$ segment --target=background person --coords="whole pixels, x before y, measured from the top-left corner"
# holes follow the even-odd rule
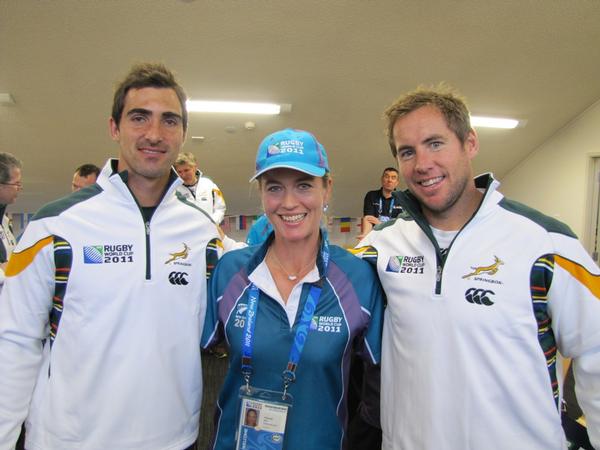
[[[87,186],[94,184],[96,180],[100,173],[100,168],[93,164],[87,164],[82,165],[77,168],[73,176],[72,185],[72,192],[75,192]]]
[[[381,416],[384,449],[566,449],[566,443],[561,424],[556,353],[572,358],[578,399],[586,415],[592,445],[600,447],[600,271],[567,226],[524,205],[507,199],[497,191],[499,184],[490,173],[473,179],[472,160],[479,151],[479,141],[471,125],[465,101],[445,87],[434,89],[420,89],[402,96],[386,110],[390,146],[408,190],[394,194],[405,211],[392,225],[371,231],[356,250],[375,263],[387,298],[381,370]]]
[[[271,232],[272,232],[273,228],[265,214],[262,214],[253,224],[250,229],[247,236],[246,240],[246,244],[250,246],[262,244],[267,238]]]
[[[12,204],[16,201],[19,193],[22,189],[21,174],[22,163],[10,153],[0,153],[0,293],[4,284],[5,276],[5,271],[8,260],[16,243],[13,233],[11,221],[6,214],[7,205]]]
[[[365,195],[363,207],[362,232],[361,237],[367,234],[376,225],[396,217],[402,210],[392,196],[392,192],[396,189],[399,183],[399,177],[398,170],[393,167],[388,167],[383,170],[381,181],[381,189],[370,191]]]
[[[329,246],[326,234],[319,229],[323,211],[331,195],[332,184],[325,148],[307,131],[287,129],[268,135],[259,146],[253,179],[257,179],[264,210],[274,229],[264,244],[229,253],[219,264],[211,281],[210,296],[202,342],[206,347],[226,338],[230,346],[230,365],[218,402],[215,450],[235,448],[236,423],[239,416],[239,393],[246,380],[252,389],[285,390],[282,375],[286,367],[297,368],[293,373],[286,371],[286,379],[295,379],[286,389],[293,398],[293,405],[288,414],[284,448],[334,449],[346,447],[347,394],[346,389],[350,356],[356,350],[373,363],[378,363],[382,313],[382,294],[371,267],[337,246]],[[289,355],[295,339],[305,344]],[[246,329],[246,324],[256,323],[253,329]],[[247,337],[246,346],[242,345],[242,336]]]
[[[115,92],[109,127],[112,139],[119,144],[119,159],[108,160],[94,186],[44,206],[29,223],[8,265],[0,304],[0,449],[13,448],[21,424],[26,417],[26,448],[52,450],[110,449],[184,449],[193,446],[198,435],[202,382],[199,342],[206,304],[206,281],[202,275],[214,267],[220,246],[216,225],[201,211],[181,200],[174,194],[181,181],[171,167],[183,143],[187,126],[186,95],[171,72],[161,64],[135,65]]]
[[[216,224],[220,224],[223,220],[226,210],[226,205],[223,195],[217,185],[209,178],[204,176],[198,168],[195,156],[189,152],[182,152],[178,156],[175,162],[175,168],[178,174],[183,179],[183,185],[178,188],[178,191],[209,214]]]

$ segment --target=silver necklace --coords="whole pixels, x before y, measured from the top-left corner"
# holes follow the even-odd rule
[[[271,249],[269,249],[269,253],[273,258],[276,263],[283,271],[287,277],[289,281],[294,281],[298,279],[298,275],[304,273],[304,271],[315,264],[315,261],[311,260],[308,265],[307,265],[300,270],[297,274],[290,274],[279,260],[276,255],[274,251],[271,251]]]

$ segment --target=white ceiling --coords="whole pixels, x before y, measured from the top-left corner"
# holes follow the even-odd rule
[[[33,211],[44,203],[68,192],[73,169],[84,161],[100,164],[119,150],[108,137],[107,126],[113,87],[135,61],[162,61],[174,70],[191,98],[281,102],[294,105],[290,114],[273,117],[191,115],[186,150],[196,153],[203,171],[215,180],[224,191],[230,214],[255,213],[259,207],[257,193],[248,184],[258,143],[268,133],[287,126],[311,130],[327,148],[335,180],[332,214],[360,216],[364,191],[377,188],[381,169],[394,163],[386,143],[381,116],[383,109],[402,93],[420,84],[451,83],[467,97],[472,113],[514,117],[528,121],[525,127],[510,131],[479,130],[482,149],[475,163],[476,172],[491,170],[500,178],[600,97],[600,2],[596,0],[439,0],[431,1],[403,0],[0,0],[0,92],[11,92],[17,104],[0,107],[0,151],[9,151],[23,159],[25,187],[13,211]],[[256,122],[256,130],[246,131],[242,125],[249,120]],[[189,138],[197,135],[207,136],[203,144]],[[226,126],[234,126],[234,133],[225,132]]]

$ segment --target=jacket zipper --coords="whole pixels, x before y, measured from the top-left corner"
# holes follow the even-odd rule
[[[477,215],[485,201],[489,191],[490,183],[488,183],[484,190],[481,202],[467,222],[461,227],[448,247],[445,258],[442,257],[441,251],[428,222],[424,218],[421,214],[415,214],[411,212],[413,218],[434,246],[436,254],[436,272],[434,294],[437,295],[441,295],[442,283],[442,278],[445,262],[455,241],[462,232]],[[407,206],[412,204],[411,200],[408,200],[408,205]],[[415,210],[412,208],[407,208],[411,211]]]
[[[151,260],[150,231],[150,221],[145,221],[145,235],[146,257],[146,280],[151,280]]]

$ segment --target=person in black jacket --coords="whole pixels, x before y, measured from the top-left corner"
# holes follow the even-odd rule
[[[397,169],[393,167],[388,167],[383,170],[381,181],[381,187],[380,189],[367,192],[364,199],[362,226],[362,235],[365,235],[376,225],[396,217],[402,210],[401,206],[396,204],[393,198],[392,193],[399,184],[399,174]]]

